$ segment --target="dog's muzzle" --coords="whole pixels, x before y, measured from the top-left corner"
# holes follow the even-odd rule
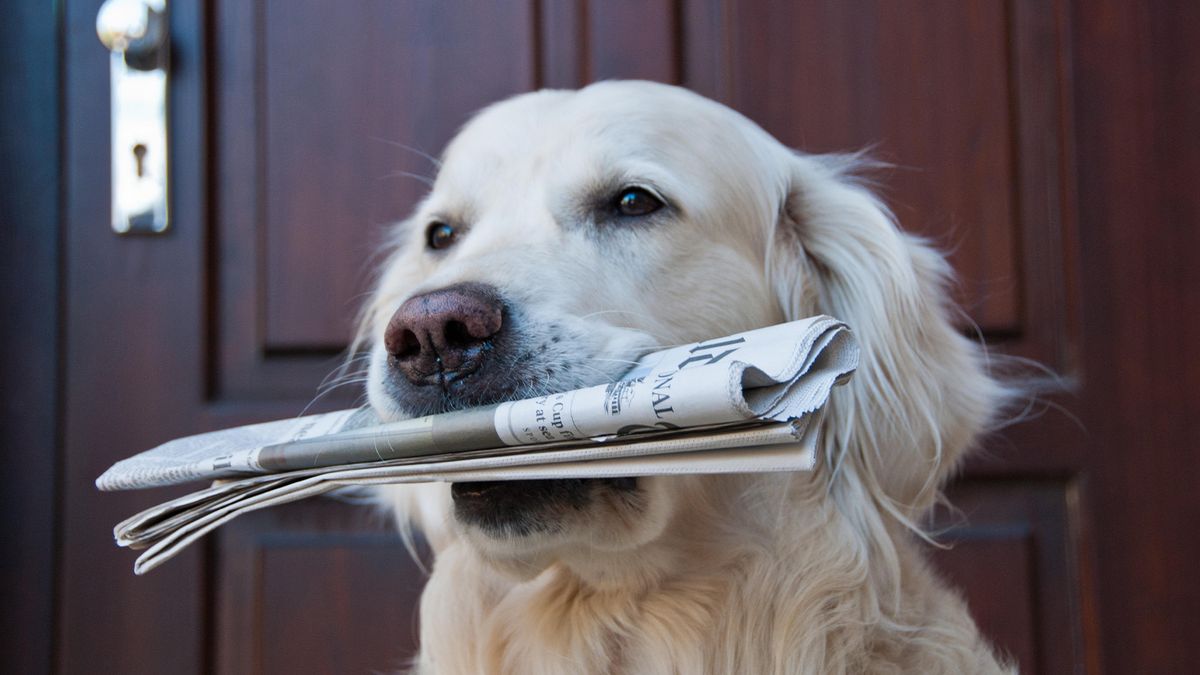
[[[409,414],[422,415],[493,403],[515,397],[517,391],[529,388],[522,375],[529,367],[511,312],[496,287],[471,281],[415,296],[404,302],[389,321],[383,340],[388,356],[388,388],[398,404]],[[637,489],[636,478],[562,479],[497,482],[454,483],[452,490],[456,518],[493,536],[522,536],[553,529],[568,512],[585,510],[598,490],[629,493]]]

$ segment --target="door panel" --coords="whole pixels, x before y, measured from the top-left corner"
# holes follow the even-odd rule
[[[1086,663],[1087,649],[1082,632],[1084,594],[1077,534],[1069,530],[1079,524],[1079,485],[1075,482],[1052,477],[989,479],[975,477],[959,481],[947,494],[953,508],[940,513],[933,526],[942,547],[931,551],[934,562],[951,584],[961,590],[979,627],[999,651],[1019,665],[1021,674],[1077,672],[1076,664]]]
[[[348,343],[359,303],[371,280],[370,266],[384,240],[384,226],[402,219],[422,195],[436,167],[423,153],[436,153],[475,109],[534,86],[531,4],[370,2],[334,9],[322,2],[221,2],[214,8],[221,31],[215,36],[213,93],[215,151],[209,158],[216,183],[213,228],[219,255],[211,270],[219,282],[216,297],[220,359],[213,366],[216,399],[308,398]]]
[[[899,219],[909,229],[929,236],[948,250],[963,282],[963,303],[986,331],[1017,331],[1021,289],[1016,263],[1015,194],[1010,180],[1015,171],[1012,147],[1016,128],[1011,96],[1023,83],[1012,78],[1009,65],[1010,30],[1006,4],[992,0],[883,2],[863,0],[837,3],[773,3],[770,11],[734,3],[730,25],[730,102],[790,145],[815,152],[856,150],[874,145],[873,155],[896,166],[886,176],[886,191]]]
[[[218,672],[239,675],[247,673],[352,673],[393,672],[405,666],[416,653],[418,600],[426,576],[396,536],[393,523],[381,513],[321,499],[250,514],[222,529],[216,564],[222,578],[216,599]]]
[[[252,49],[255,101],[238,112],[258,121],[262,152],[253,167],[225,166],[231,179],[262,187],[256,217],[221,222],[232,235],[244,221],[247,232],[262,227],[266,269],[260,272],[266,325],[263,347],[267,352],[345,347],[358,296],[363,290],[365,264],[382,225],[401,220],[427,188],[420,178],[433,175],[435,167],[417,151],[402,147],[410,142],[436,152],[475,109],[533,86],[531,4],[474,2],[464,4],[375,2],[334,10],[327,3],[275,0],[261,9],[251,45],[231,45],[217,52],[234,60]],[[332,270],[333,275],[313,274],[313,270]],[[223,3],[222,10],[245,4]]]

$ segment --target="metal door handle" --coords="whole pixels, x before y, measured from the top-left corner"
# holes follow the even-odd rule
[[[97,14],[97,33],[101,41],[110,51],[112,154],[112,228],[120,234],[165,232],[169,227],[168,184],[167,88],[169,65],[169,30],[166,12],[166,0],[106,0]]]

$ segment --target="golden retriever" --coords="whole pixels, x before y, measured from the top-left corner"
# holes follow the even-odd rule
[[[943,257],[925,242],[898,229],[885,207],[854,175],[855,157],[798,155],[735,111],[683,89],[645,82],[602,82],[577,91],[545,91],[517,96],[481,111],[448,146],[430,193],[398,231],[360,329],[370,360],[368,400],[387,419],[418,415],[601,383],[618,377],[637,356],[657,347],[702,340],[825,312],[852,327],[863,350],[862,364],[849,385],[834,392],[824,424],[819,466],[811,473],[443,484],[383,489],[403,525],[422,528],[436,557],[421,603],[418,673],[817,673],[1008,673],[978,632],[961,597],[942,583],[923,557],[920,528],[944,481],[1013,392],[987,372],[983,350],[960,333],[946,287],[952,274]]]

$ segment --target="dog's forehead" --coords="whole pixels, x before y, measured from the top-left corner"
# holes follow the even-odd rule
[[[452,180],[457,178],[477,183],[481,175],[489,175],[502,168],[508,173],[523,163],[527,169],[569,170],[570,163],[584,164],[613,161],[623,158],[687,164],[697,147],[744,145],[749,121],[728,108],[681,88],[646,82],[602,82],[577,91],[544,91],[521,95],[486,108],[475,117],[448,146],[442,171]]]
[[[456,135],[445,151],[443,171],[452,170],[457,166],[466,163],[474,165],[496,163],[525,154],[534,148],[545,135],[548,126],[557,116],[557,112],[571,92],[543,91],[514,97],[483,109]]]

